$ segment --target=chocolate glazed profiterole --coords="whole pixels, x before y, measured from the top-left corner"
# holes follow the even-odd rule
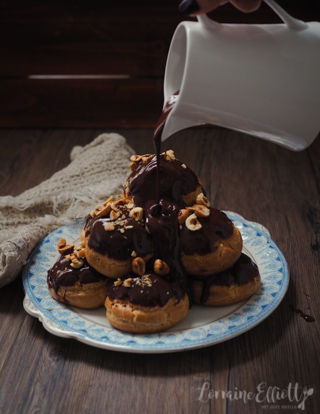
[[[239,259],[234,263],[232,267],[219,273],[206,276],[191,276],[193,300],[196,304],[211,306],[224,306],[233,304],[248,298],[257,291],[260,285],[260,276],[258,268],[254,262],[246,255],[242,253]]]
[[[154,244],[150,235],[145,228],[144,219],[144,214],[142,208],[136,207],[130,198],[122,198],[116,202],[112,197],[103,204],[99,206],[87,217],[85,226],[82,235],[82,239],[85,245],[85,254],[89,264],[101,273],[110,278],[119,278],[127,276],[132,270],[132,262],[137,257],[142,258],[146,263],[153,255]]]
[[[58,243],[58,250],[61,255],[58,260],[48,272],[47,277],[47,282],[50,294],[56,300],[63,303],[87,309],[92,309],[97,308],[103,305],[110,283],[104,276],[100,274],[88,264],[85,258],[83,244],[79,243],[76,247],[72,244],[67,245],[66,240],[62,238]]]
[[[115,327],[126,332],[145,333],[160,332],[170,328],[178,323],[187,315],[189,308],[189,300],[184,290],[177,282],[170,282],[153,272],[152,272],[139,277],[135,276],[122,280],[117,281],[109,291],[105,303],[107,311],[107,316],[111,324]]]

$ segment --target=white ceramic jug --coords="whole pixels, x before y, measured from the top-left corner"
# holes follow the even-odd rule
[[[302,150],[312,143],[320,129],[320,22],[305,23],[290,16],[272,0],[264,0],[281,17],[283,24],[219,24],[209,19],[206,15],[198,17],[198,22],[181,22],[177,28],[172,40],[167,60],[164,83],[164,102],[170,101],[170,97],[179,90],[179,95],[174,97],[176,101],[166,121],[162,134],[162,141],[177,131],[193,126],[207,124],[220,126],[247,133],[273,142],[294,150]]]

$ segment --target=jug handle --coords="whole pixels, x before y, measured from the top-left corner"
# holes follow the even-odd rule
[[[307,28],[308,26],[306,22],[297,19],[288,14],[286,11],[273,0],[264,0],[267,5],[279,16],[289,29],[296,31],[302,30]],[[198,15],[197,18],[200,23],[204,26],[210,28],[217,28],[221,27],[220,23],[216,22],[212,20],[206,15]]]

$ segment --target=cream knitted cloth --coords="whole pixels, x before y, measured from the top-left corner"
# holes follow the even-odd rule
[[[67,167],[56,173],[49,179],[15,197],[9,196],[0,197],[0,288],[9,283],[17,277],[25,264],[32,249],[50,232],[71,220],[85,217],[93,208],[111,195],[116,195],[122,192],[122,187],[129,172],[129,159],[133,152],[122,136],[114,133],[100,135],[91,143],[83,147],[74,147],[71,153],[71,162]]]

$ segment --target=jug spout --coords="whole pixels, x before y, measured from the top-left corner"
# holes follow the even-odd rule
[[[167,118],[163,129],[162,134],[161,140],[164,141],[172,135],[177,132],[181,130],[189,128],[197,125],[194,121],[188,118],[182,117],[173,113],[170,113]]]

